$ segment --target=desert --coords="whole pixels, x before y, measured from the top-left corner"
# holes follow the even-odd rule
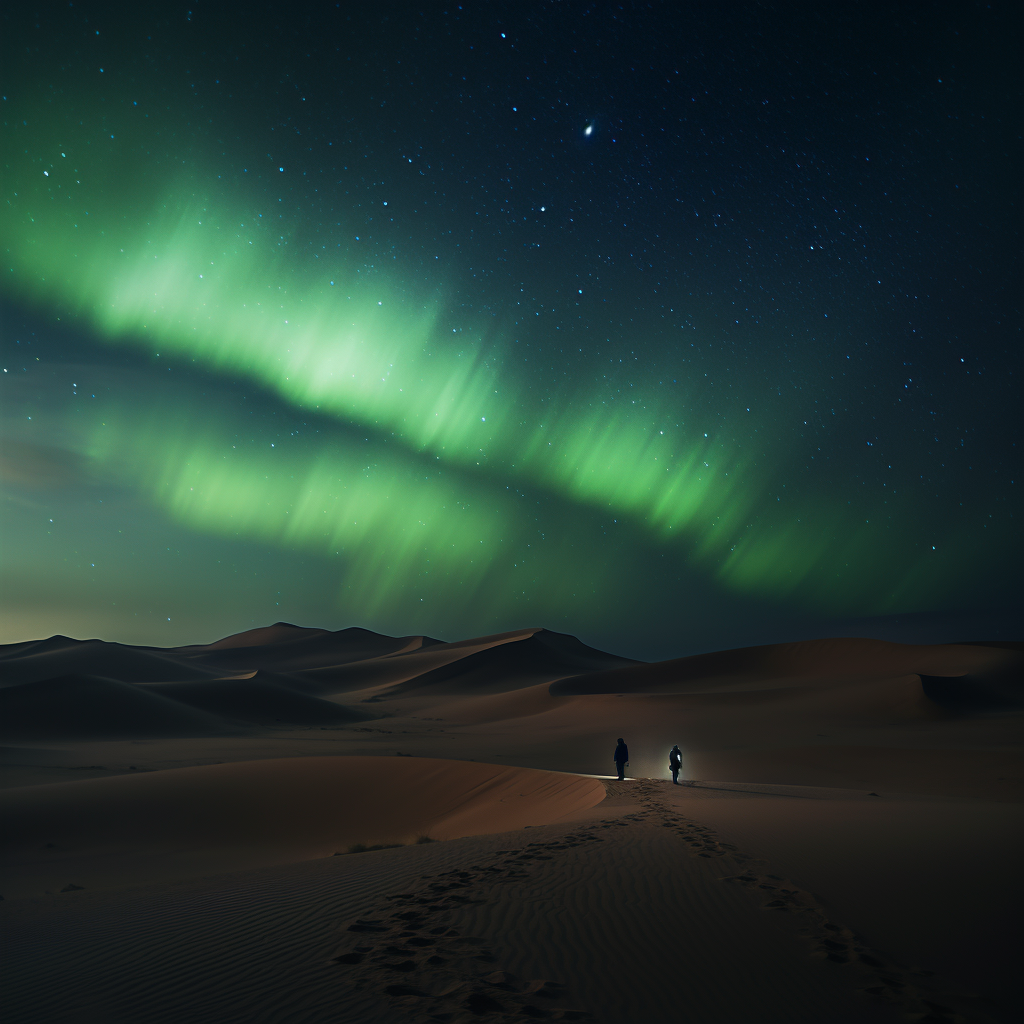
[[[646,664],[600,652],[567,635],[534,628],[454,642],[277,624],[204,645],[159,649],[56,637],[0,649],[2,901],[6,1019],[20,1021],[687,1021],[1011,1021],[1022,1008],[1014,964],[1021,893],[1021,644],[908,645],[852,638],[777,644]],[[621,783],[610,760],[617,736],[627,738],[631,760]],[[669,780],[667,755],[674,742],[683,752],[679,786]]]
[[[814,4],[752,2],[154,3],[5,3],[0,34],[0,1024],[1016,1024],[1024,1018],[1019,956],[1024,890],[1024,490],[1021,486],[1021,3]]]

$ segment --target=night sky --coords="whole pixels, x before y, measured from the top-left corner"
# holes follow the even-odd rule
[[[839,633],[927,641],[1016,636],[1020,613],[1020,28],[1016,4],[806,5],[551,3],[476,4],[162,5],[155,12],[81,3],[6,6],[2,39],[2,565],[0,642],[61,633],[151,644],[197,643],[275,620],[453,639],[538,624],[573,633],[600,648],[647,658]]]

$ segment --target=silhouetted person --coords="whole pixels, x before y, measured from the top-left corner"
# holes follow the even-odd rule
[[[678,745],[674,745],[669,755],[669,767],[672,774],[672,783],[678,785],[678,776],[681,766],[681,752]]]
[[[619,780],[625,780],[624,771],[629,759],[628,749],[623,738],[618,739],[613,758],[616,765]]]

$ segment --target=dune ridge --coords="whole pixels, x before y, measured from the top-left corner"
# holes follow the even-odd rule
[[[688,657],[634,667],[622,667],[562,680],[552,687],[552,693],[559,695],[626,692],[679,693],[747,684],[770,685],[780,680],[837,680],[847,677],[892,677],[924,673],[937,676],[958,676],[972,671],[1011,667],[1019,671],[1024,659],[1013,650],[961,644],[909,645],[862,638],[834,638],[745,648]]]

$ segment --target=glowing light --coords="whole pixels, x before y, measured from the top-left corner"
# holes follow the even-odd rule
[[[314,273],[294,262],[278,244],[280,231],[239,210],[223,211],[167,198],[147,217],[123,217],[116,222],[96,216],[73,221],[78,212],[54,207],[38,193],[21,196],[8,210],[6,226],[16,268],[12,287],[86,315],[104,337],[254,379],[295,405],[396,434],[412,451],[428,453],[450,464],[522,476],[573,499],[625,513],[658,532],[703,529],[740,499],[725,474],[739,480],[740,461],[717,440],[678,429],[666,435],[659,425],[677,414],[655,402],[594,404],[570,398],[543,406],[527,398],[524,384],[504,366],[499,348],[465,332],[446,342],[440,303],[417,301],[391,287],[375,284],[370,291],[344,263]]]
[[[103,337],[261,385],[291,405],[362,427],[366,436],[386,441],[399,453],[373,472],[344,450],[308,451],[287,471],[273,454],[230,454],[222,441],[130,425],[116,444],[100,430],[93,445],[98,464],[114,467],[174,515],[203,531],[239,533],[275,543],[349,552],[351,572],[377,599],[428,563],[465,576],[467,592],[479,585],[480,553],[519,533],[514,507],[494,500],[493,481],[527,484],[608,517],[627,517],[675,558],[692,561],[736,591],[810,602],[816,606],[877,610],[880,600],[902,608],[938,598],[935,573],[918,571],[906,531],[861,529],[862,509],[835,513],[828,494],[808,499],[788,520],[763,513],[773,457],[767,446],[733,441],[754,436],[722,415],[714,431],[696,427],[705,382],[680,383],[671,400],[659,401],[638,385],[629,397],[580,385],[535,399],[530,380],[503,359],[504,345],[466,323],[453,330],[443,301],[379,274],[367,280],[359,245],[334,244],[329,259],[304,255],[302,225],[264,216],[257,199],[195,179],[157,183],[151,162],[133,166],[130,143],[117,141],[102,150],[67,132],[59,139],[36,136],[31,146],[9,144],[8,201],[0,210],[8,261],[1,283],[12,295],[77,315]],[[40,175],[31,151],[59,152],[58,141],[73,155],[76,180],[99,183],[73,192]],[[550,557],[540,579],[578,578],[583,566]],[[438,465],[459,474],[460,487],[443,486],[423,470]],[[149,466],[124,439],[158,454]],[[336,240],[353,238],[352,225],[338,224]],[[878,585],[898,571],[904,580],[897,586]],[[478,497],[461,507],[462,491]]]
[[[97,416],[89,428],[86,450],[96,475],[135,487],[174,518],[193,529],[230,538],[245,538],[338,559],[338,587],[356,595],[367,612],[379,612],[409,587],[426,588],[434,600],[461,606],[510,605],[505,581],[517,566],[530,565],[529,575],[515,578],[532,605],[556,614],[581,589],[592,592],[594,602],[612,590],[615,576],[626,568],[616,556],[589,566],[580,564],[567,544],[538,558],[531,555],[537,518],[525,516],[521,499],[506,490],[427,466],[422,461],[339,435],[324,442],[293,437],[276,445],[260,430],[241,441],[236,428],[242,410],[233,415],[213,414],[179,397],[170,404],[148,402],[148,409],[121,403]]]

